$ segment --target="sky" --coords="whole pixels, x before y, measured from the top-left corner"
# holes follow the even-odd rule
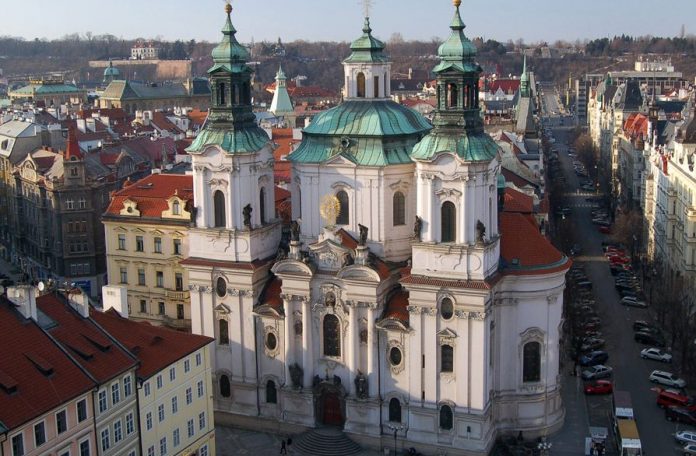
[[[522,39],[526,42],[589,39],[625,34],[629,35],[678,36],[684,22],[687,34],[696,33],[696,24],[683,18],[696,17],[696,1],[666,0],[658,2],[643,0],[477,0],[463,0],[461,9],[467,36],[503,41]],[[0,35],[19,36],[29,39],[40,38],[54,39],[72,33],[111,34],[125,39],[148,38],[218,41],[224,20],[224,0],[124,0],[102,1],[89,0],[37,1],[0,0],[0,8],[3,17]],[[233,22],[241,42],[283,39],[284,43],[300,39],[310,41],[350,41],[360,35],[362,26],[363,0],[233,0]],[[451,0],[373,0],[370,16],[374,35],[386,41],[397,32],[406,40],[428,40],[447,37],[453,9]],[[656,17],[655,8],[661,13]]]

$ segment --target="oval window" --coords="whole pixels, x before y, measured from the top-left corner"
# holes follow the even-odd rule
[[[441,307],[440,311],[442,316],[445,320],[448,320],[452,318],[454,312],[454,308],[452,300],[449,298],[444,298],[441,302],[440,308]]]
[[[224,297],[227,293],[227,285],[225,279],[221,277],[220,276],[217,280],[216,285],[216,292],[219,297]]]
[[[401,350],[397,347],[392,347],[390,350],[389,357],[390,361],[393,366],[397,366],[401,364],[402,360],[402,355]]]
[[[277,339],[274,333],[268,333],[266,337],[266,347],[270,350],[275,350],[275,349],[277,345]]]

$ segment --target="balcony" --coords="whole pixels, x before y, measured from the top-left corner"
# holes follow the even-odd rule
[[[190,296],[190,292],[188,290],[184,291],[179,291],[167,289],[165,292],[166,299],[176,301],[189,301]]]
[[[186,331],[190,332],[191,328],[191,319],[181,319],[175,318],[165,315],[164,314],[162,320],[164,325],[169,328],[181,331]]]
[[[688,206],[690,207],[686,207],[685,214],[688,219],[692,220],[696,220],[696,206]]]

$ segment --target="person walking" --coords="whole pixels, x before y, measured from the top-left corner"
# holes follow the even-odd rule
[[[281,443],[280,454],[285,455],[287,455],[286,441],[284,438]]]

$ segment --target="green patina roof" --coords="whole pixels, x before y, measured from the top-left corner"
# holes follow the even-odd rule
[[[235,36],[237,31],[232,24],[229,11],[226,22],[222,30],[223,38],[221,42],[213,49],[212,54],[214,65],[208,70],[209,74],[221,68],[223,68],[232,73],[237,72],[249,71],[246,63],[249,57],[249,53],[245,47],[238,42]]]
[[[454,153],[462,159],[466,161],[491,161],[497,156],[499,148],[495,142],[489,135],[484,132],[476,134],[444,134],[437,132],[432,132],[415,146],[411,155],[413,159],[428,161],[432,160],[440,153],[447,152]]]
[[[506,181],[505,177],[502,173],[498,175],[497,180],[497,186],[498,190],[505,189],[506,187]]]
[[[33,83],[10,92],[14,95],[36,95],[62,93],[78,93],[80,90],[75,86],[71,84],[49,84]]]
[[[380,63],[387,62],[388,58],[383,52],[385,45],[383,42],[375,38],[371,34],[372,30],[370,26],[369,17],[366,17],[363,29],[363,35],[359,38],[352,42],[350,47],[352,51],[351,55],[343,63]]]
[[[222,128],[211,128],[208,124],[198,135],[191,145],[185,150],[190,153],[201,153],[209,146],[217,146],[231,154],[245,154],[259,152],[270,140],[268,136],[264,130],[257,126],[237,130]]]
[[[345,102],[338,106],[317,115],[309,126],[303,130],[305,134],[344,136],[393,136],[417,134],[427,132],[432,126],[417,112],[407,107],[390,100],[355,100]]]
[[[338,155],[358,165],[379,167],[384,166],[412,163],[409,153],[418,138],[417,136],[399,141],[386,141],[382,138],[374,137],[345,138],[325,136],[307,136],[296,150],[287,159],[297,163],[312,163],[319,164],[331,160]]]
[[[465,27],[460,15],[458,6],[450,26],[452,32],[449,38],[438,48],[438,55],[442,61],[434,69],[435,72],[441,72],[453,67],[462,71],[470,72],[471,71],[480,71],[479,65],[473,63],[473,58],[476,56],[477,50],[475,46],[465,35],[463,31]],[[471,61],[471,66],[465,65]]]
[[[276,78],[276,87],[270,108],[269,110],[275,114],[281,113],[289,113],[294,112],[294,108],[285,84],[286,77],[281,67],[280,66]]]
[[[120,72],[118,68],[114,67],[111,61],[110,61],[108,66],[104,71],[104,77],[115,77],[120,76]]]

